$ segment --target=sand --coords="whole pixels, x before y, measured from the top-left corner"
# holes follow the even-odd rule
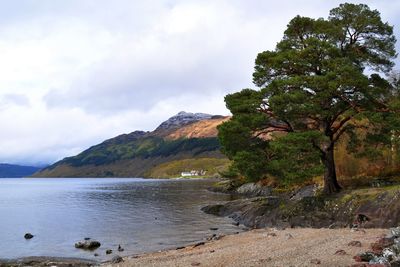
[[[124,262],[117,264],[106,263],[102,266],[158,266],[162,267],[175,266],[286,266],[349,266],[355,263],[352,256],[369,249],[370,244],[380,237],[388,233],[388,229],[367,229],[355,232],[348,229],[319,229],[299,228],[282,230],[270,229],[258,229],[234,235],[226,236],[219,240],[209,242],[196,247],[192,246],[177,250],[171,250],[140,255],[124,258]],[[362,246],[360,247],[348,246],[348,243],[355,240],[360,241]],[[334,255],[339,250],[344,250],[346,255]]]

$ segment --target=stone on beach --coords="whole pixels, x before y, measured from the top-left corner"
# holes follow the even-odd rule
[[[84,241],[79,241],[75,243],[75,248],[83,249],[92,250],[96,249],[101,246],[101,243],[95,240],[82,240]]]
[[[312,264],[316,264],[317,265],[321,264],[321,261],[318,259],[311,259],[310,263]]]
[[[360,241],[355,241],[357,240],[353,241],[352,241],[348,243],[348,246],[361,247],[362,245]]]
[[[335,255],[346,255],[347,254],[346,251],[342,250],[337,250],[335,253]]]
[[[111,249],[107,249],[106,252],[107,256],[109,254],[112,254],[113,251]]]
[[[111,263],[118,263],[123,262],[123,258],[121,256],[117,255],[116,255],[112,258]]]

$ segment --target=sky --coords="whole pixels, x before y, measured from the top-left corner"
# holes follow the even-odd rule
[[[163,121],[180,111],[197,112],[225,115],[229,114],[223,100],[225,95],[246,88],[253,88],[252,79],[255,58],[259,52],[273,49],[282,36],[288,22],[296,15],[308,16],[315,18],[328,16],[329,10],[339,5],[343,1],[287,0],[275,1],[259,0],[157,0],[140,1],[130,0],[0,0],[0,162],[34,165],[45,165],[75,154],[106,139],[136,130],[152,130]],[[400,40],[400,0],[377,0],[362,2],[380,11],[383,20],[394,26],[396,37]]]

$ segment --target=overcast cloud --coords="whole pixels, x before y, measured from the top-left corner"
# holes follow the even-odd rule
[[[75,154],[107,138],[139,129],[152,130],[162,121],[182,110],[218,114],[228,114],[223,101],[224,95],[248,87],[254,87],[251,83],[255,57],[259,52],[272,49],[280,39],[289,20],[297,14],[313,17],[327,17],[328,11],[343,1],[310,1],[200,0],[196,1],[162,0],[157,1],[109,0],[1,0],[0,5],[0,120],[2,127],[0,133],[0,162],[31,164],[46,164]],[[395,26],[396,35],[399,39],[400,15],[400,1],[387,0],[363,1],[371,7],[380,11],[384,20]]]

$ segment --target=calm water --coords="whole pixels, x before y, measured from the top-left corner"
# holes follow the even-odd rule
[[[202,206],[219,201],[228,200],[229,196],[210,192],[205,189],[211,185],[212,181],[202,180],[154,180],[132,179],[0,179],[0,258],[16,258],[28,256],[53,256],[86,258],[100,260],[110,259],[112,255],[105,256],[105,249],[116,251],[119,243],[126,250],[118,255],[130,255],[138,253],[165,249],[199,241],[214,233],[233,233],[241,230],[231,224],[232,220],[205,214],[200,210]],[[74,248],[74,242],[88,236],[101,242],[102,246],[95,251],[101,256],[93,257],[94,252],[87,252]],[[30,232],[36,236],[30,240],[25,240],[23,236],[26,232]],[[210,231],[209,227],[218,227],[219,231]]]

